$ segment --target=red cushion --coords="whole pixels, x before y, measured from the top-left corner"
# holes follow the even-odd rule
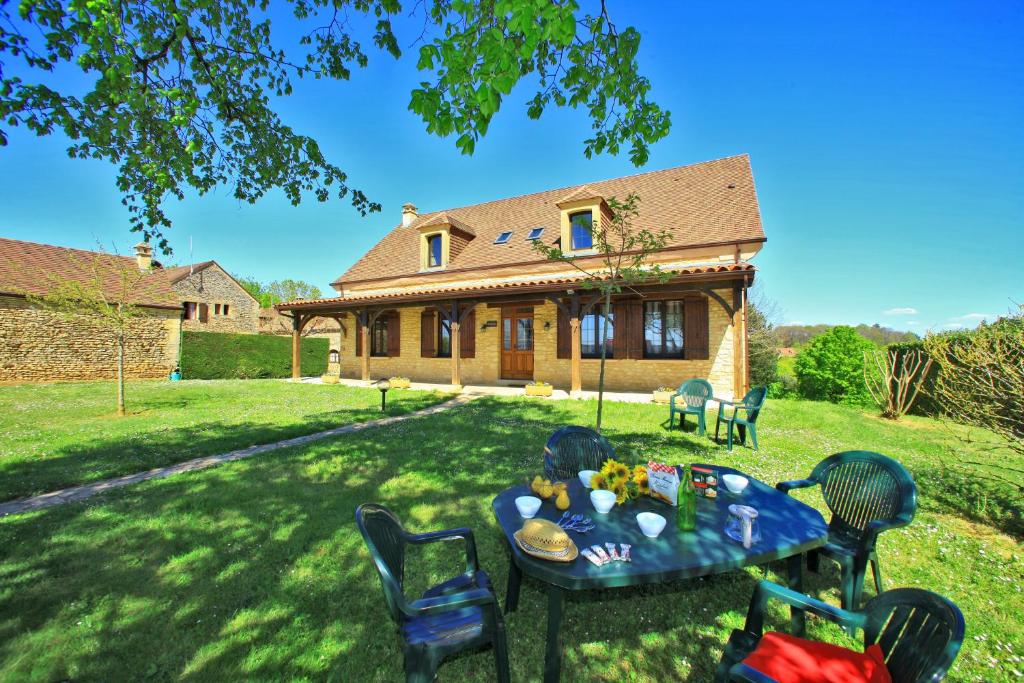
[[[863,654],[830,644],[808,640],[776,632],[770,632],[764,635],[757,648],[742,662],[781,683],[891,683],[891,678],[885,666],[883,654],[878,644],[869,646]]]

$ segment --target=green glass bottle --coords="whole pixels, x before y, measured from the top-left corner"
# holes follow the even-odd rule
[[[694,487],[690,465],[685,465],[684,474],[679,487],[677,497],[677,526],[680,531],[694,531],[696,527],[696,501],[697,495]]]

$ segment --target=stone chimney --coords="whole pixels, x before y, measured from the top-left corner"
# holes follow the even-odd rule
[[[402,208],[402,223],[403,227],[408,227],[418,216],[417,210],[416,206],[411,203],[405,203]]]
[[[139,242],[134,248],[137,264],[140,271],[149,271],[152,267],[152,247],[146,242]]]

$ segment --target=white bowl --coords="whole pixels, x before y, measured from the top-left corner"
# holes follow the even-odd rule
[[[532,518],[537,514],[542,502],[539,498],[532,496],[520,496],[515,499],[515,503],[520,515],[526,519]]]
[[[592,477],[599,472],[592,470],[583,470],[578,473],[579,479],[585,488],[591,488],[590,482]]]
[[[615,504],[616,500],[616,495],[611,491],[599,489],[591,490],[590,496],[592,504],[598,513],[605,514],[609,512]]]
[[[659,514],[648,512],[641,512],[636,515],[637,522],[643,534],[650,538],[657,538],[666,525],[667,519]]]
[[[738,494],[742,492],[746,488],[749,483],[749,479],[741,475],[733,474],[725,474],[721,476],[721,478],[727,488],[731,493]]]

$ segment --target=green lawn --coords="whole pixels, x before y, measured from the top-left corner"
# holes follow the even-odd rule
[[[357,504],[374,500],[390,506],[417,532],[465,525],[475,528],[481,562],[503,594],[508,562],[489,506],[493,496],[506,486],[540,470],[544,441],[559,425],[592,421],[594,403],[486,398],[444,413],[121,490],[82,504],[0,519],[0,680],[306,680],[401,681],[401,658],[376,575],[353,522]],[[999,530],[1016,528],[1012,501],[1004,496],[1000,508],[956,500],[958,469],[949,466],[960,447],[941,426],[919,418],[893,425],[854,408],[770,400],[760,422],[761,452],[738,448],[732,455],[703,438],[664,431],[664,406],[609,404],[605,432],[624,458],[709,461],[734,465],[770,482],[802,477],[827,453],[854,448],[879,450],[906,462],[922,486],[922,508],[912,527],[883,534],[879,548],[888,586],[922,586],[947,595],[965,610],[969,634],[950,681],[1010,681],[1021,668],[1020,645],[1024,640],[1024,571],[1019,537]],[[752,568],[702,580],[581,595],[568,602],[564,624],[565,680],[708,681],[730,629],[741,625],[759,569]],[[519,610],[507,618],[513,681],[538,680],[542,672],[545,602],[538,585],[525,581]],[[445,544],[416,550],[406,562],[412,589],[460,572],[460,547]],[[463,657],[441,668],[441,681],[476,681],[494,678],[490,652]],[[837,604],[838,576],[832,564],[821,576],[809,575],[806,588]],[[839,631],[812,619],[809,634],[842,643]],[[781,576],[784,565],[769,566],[769,577]],[[773,616],[781,625],[787,616],[777,608]],[[814,493],[801,497],[818,505]]]
[[[233,381],[129,382],[126,388],[128,415],[119,419],[114,413],[114,385],[110,382],[0,386],[0,501],[48,491],[257,444],[261,444],[350,423],[379,417],[380,394],[376,389],[331,385],[296,384],[278,380]],[[444,394],[391,391],[388,403],[389,415],[410,412],[443,400]]]

